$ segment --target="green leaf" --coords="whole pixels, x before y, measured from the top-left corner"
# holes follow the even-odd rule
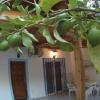
[[[34,52],[34,47],[32,41],[32,40],[27,34],[23,34],[22,37],[22,41],[24,46],[28,49],[29,53],[30,53],[34,54],[35,50]]]
[[[40,3],[39,4],[42,9],[45,13],[48,13],[54,5],[55,5],[61,1],[62,0],[40,0]]]
[[[64,13],[60,14],[50,18],[46,18],[43,20],[44,24],[49,25],[54,25],[55,23],[60,21],[66,17],[68,17],[68,14]]]
[[[4,33],[0,32],[0,38],[4,35],[2,34]]]
[[[86,39],[86,33],[82,32],[84,31],[79,30],[78,29],[77,34],[75,34],[76,37],[82,39]]]
[[[90,31],[91,27],[95,27],[97,25],[96,21],[92,20],[94,21],[88,21],[86,25],[85,25],[88,31],[89,29]],[[98,24],[98,26],[99,26],[99,25]]]
[[[55,44],[55,42],[51,36],[47,27],[44,27],[43,32],[43,36],[46,38],[47,42],[53,45]]]
[[[99,73],[100,73],[100,45],[98,45],[95,47],[93,48],[88,42],[88,52],[90,56],[90,58],[92,62],[94,65],[94,66]]]
[[[22,54],[23,54],[23,52],[20,47],[16,47],[16,52]]]
[[[2,3],[6,0],[0,0],[0,4],[4,4]]]
[[[61,42],[66,43],[67,41],[62,38],[59,34],[55,28],[54,33],[54,35],[55,39]]]
[[[10,9],[6,4],[0,4],[0,13],[7,10],[11,10]]]
[[[22,26],[23,24],[23,26],[28,25],[32,24],[31,25],[37,24],[40,20],[42,20],[43,17],[39,17],[35,15],[33,16],[23,16],[25,17],[21,16],[17,17],[14,19],[9,19],[11,18],[8,19],[10,22],[11,23]]]
[[[84,3],[80,0],[78,0],[77,3],[79,7],[84,7]]]
[[[71,10],[71,8],[82,7],[86,7],[88,0],[69,0],[69,2],[68,6]]]
[[[59,46],[61,50],[66,51],[73,51],[75,48],[72,43],[69,42],[65,40],[61,37],[57,31],[58,30],[54,30],[54,37],[56,38],[57,42],[57,43]]]
[[[14,0],[13,3],[12,7],[15,8],[20,5],[20,4],[22,0]]]
[[[0,29],[5,30],[13,29],[15,27],[12,23],[6,22],[0,24]]]
[[[28,10],[26,9],[21,5],[17,6],[17,9],[23,14],[28,14]]]
[[[39,5],[37,4],[35,4],[36,8],[36,13],[38,17],[42,16],[40,15],[41,11],[41,9]]]
[[[24,34],[22,34],[22,39],[23,45],[27,48],[31,47],[32,45],[32,40],[28,35]]]
[[[83,0],[84,4],[87,5],[87,2],[90,0]]]
[[[39,16],[36,15],[32,16],[31,22],[34,23],[36,23],[43,19],[43,17],[41,16],[37,17]]]
[[[19,25],[24,25],[29,23],[27,19],[26,21],[25,19],[21,17],[18,17],[14,19],[10,19],[9,21],[14,24]]]
[[[24,33],[29,36],[32,40],[38,42],[38,41],[33,34],[28,32],[27,29],[24,29],[23,32]]]
[[[1,31],[0,34],[0,41],[1,41],[5,39],[6,39],[6,37],[10,34],[12,34],[6,31]]]
[[[74,50],[75,48],[73,44],[69,42],[64,43],[64,42],[57,41],[57,45],[58,44],[60,49],[64,51],[70,51],[70,52]]]
[[[28,49],[28,52],[32,54],[36,53],[35,52],[34,46],[30,46]]]
[[[78,2],[77,1],[79,0],[69,0],[69,2],[68,7],[71,8],[76,8],[78,6]]]
[[[85,32],[87,32],[86,21],[84,25],[84,23],[81,19],[81,17],[77,17],[79,18],[76,18],[76,23],[77,27],[80,31],[84,33]]]

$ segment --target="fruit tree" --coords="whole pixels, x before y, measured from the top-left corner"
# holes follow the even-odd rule
[[[38,33],[39,33],[45,38],[47,42],[50,46],[55,45],[59,46],[60,49],[66,51],[72,51],[78,48],[78,46],[71,42],[66,40],[62,37],[63,33],[65,35],[70,35],[76,39],[85,40],[87,40],[87,45],[91,59],[93,62],[98,72],[99,71],[100,73],[100,60],[99,62],[100,56],[100,8],[100,0],[69,0],[64,9],[59,9],[57,10],[53,9],[54,6],[64,0],[32,0],[35,2],[31,2],[30,0],[1,0],[0,3],[0,12],[1,16],[0,18],[4,18],[2,19],[5,20],[0,22],[0,51],[4,51],[10,48],[16,48],[17,52],[23,53],[20,47],[21,46],[23,45],[25,47],[30,51],[28,52],[34,53],[34,48],[35,44],[39,42],[38,38],[37,33],[33,33],[29,31],[30,27],[32,28],[36,28]],[[20,12],[19,16],[13,17],[4,15],[5,12],[9,12],[11,11],[16,11]],[[23,5],[23,2],[29,3],[32,6]],[[72,33],[69,31],[71,30],[75,31]],[[52,32],[51,33],[50,28],[52,28]]]

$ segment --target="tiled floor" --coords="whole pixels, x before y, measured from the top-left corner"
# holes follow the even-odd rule
[[[100,100],[100,95],[98,96],[91,96],[87,99],[90,100]]]
[[[75,95],[73,93],[72,96],[69,97],[68,94],[64,94],[66,93],[62,94],[61,94],[50,96],[37,99],[32,99],[35,100],[76,100],[75,97]],[[100,95],[98,96],[91,96],[87,99],[90,100],[100,100]]]
[[[75,95],[73,93],[71,97],[67,96],[69,95],[65,93],[62,94],[59,94],[51,96],[41,98],[37,99],[32,99],[35,100],[75,100]]]

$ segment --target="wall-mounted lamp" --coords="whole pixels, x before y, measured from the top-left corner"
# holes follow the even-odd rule
[[[50,57],[55,59],[57,56],[57,51],[58,50],[54,49],[50,51]]]
[[[17,53],[17,58],[20,58],[21,54],[20,56],[20,53]]]

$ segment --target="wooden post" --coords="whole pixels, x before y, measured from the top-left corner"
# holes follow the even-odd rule
[[[80,48],[79,48],[75,50],[75,57],[76,71],[76,85],[77,89],[76,94],[76,100],[85,100],[85,70],[83,65],[81,52],[81,48]],[[80,47],[80,42],[78,41],[75,43]]]

